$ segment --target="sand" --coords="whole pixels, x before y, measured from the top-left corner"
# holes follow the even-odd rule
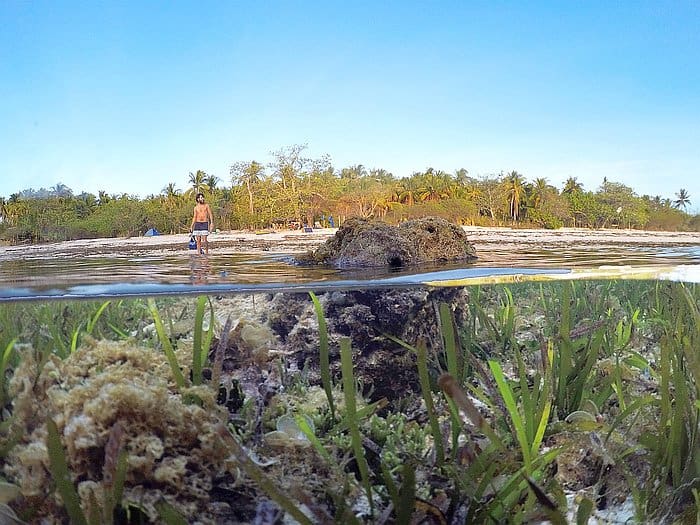
[[[559,247],[577,245],[600,246],[689,246],[700,245],[700,232],[665,232],[613,229],[594,230],[574,228],[564,228],[556,230],[528,229],[517,229],[498,227],[466,227],[465,230],[477,249],[477,253],[494,249],[502,250],[507,247],[517,250],[518,246]],[[91,239],[30,245],[0,246],[0,259],[38,258],[55,256],[115,254],[136,252],[143,253],[157,253],[186,251],[190,234]],[[211,243],[210,250],[212,254],[269,252],[274,253],[301,253],[314,248],[335,234],[338,229],[324,228],[307,232],[299,230],[281,230],[265,232],[229,231],[210,234],[209,239]]]

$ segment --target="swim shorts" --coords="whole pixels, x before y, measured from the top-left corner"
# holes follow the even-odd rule
[[[209,233],[208,229],[208,225],[209,223],[205,221],[206,222],[196,222],[195,221],[193,234],[196,236],[207,236]]]

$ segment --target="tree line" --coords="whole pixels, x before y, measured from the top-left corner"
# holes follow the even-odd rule
[[[58,184],[50,189],[28,190],[0,199],[0,238],[10,242],[41,242],[100,237],[139,236],[152,227],[164,233],[186,233],[189,229],[196,192],[203,192],[214,213],[216,226],[223,230],[298,227],[302,225],[327,225],[330,216],[336,226],[351,216],[380,219],[392,223],[423,216],[439,216],[462,225],[558,228],[563,226],[591,228],[625,228],[676,231],[700,231],[700,216],[686,213],[691,197],[685,189],[680,189],[673,199],[637,194],[631,187],[605,179],[596,190],[587,189],[575,178],[571,176],[560,190],[543,178],[528,180],[517,171],[472,177],[465,168],[449,173],[431,167],[400,179],[383,169],[368,169],[360,164],[340,169],[334,168],[329,157],[306,158],[304,145],[295,145],[273,152],[269,162],[241,161],[230,166],[230,185],[224,185],[218,177],[199,170],[190,174],[183,192],[171,181],[159,193],[142,199],[128,194],[86,193],[75,194],[66,185]]]

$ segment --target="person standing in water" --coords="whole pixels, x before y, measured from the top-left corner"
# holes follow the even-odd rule
[[[210,206],[205,201],[203,193],[197,193],[193,216],[190,230],[195,237],[197,244],[197,252],[202,254],[202,244],[204,244],[204,253],[208,254],[209,250],[208,237],[209,232],[213,230],[213,217]]]

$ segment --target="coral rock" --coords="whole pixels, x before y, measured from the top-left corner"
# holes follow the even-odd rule
[[[396,227],[380,221],[373,221],[357,218],[348,219],[332,238],[312,252],[298,258],[299,262],[306,263],[329,264],[339,268],[387,267],[396,268],[431,262],[468,261],[476,258],[475,248],[469,241],[465,231],[460,227],[440,218],[430,217],[403,222]]]

